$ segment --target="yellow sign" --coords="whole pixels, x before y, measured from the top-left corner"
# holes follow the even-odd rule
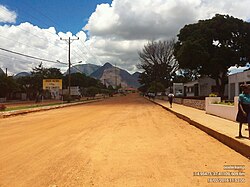
[[[45,90],[49,90],[62,89],[62,79],[43,79],[43,89]]]

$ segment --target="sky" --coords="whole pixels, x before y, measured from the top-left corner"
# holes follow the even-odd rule
[[[168,40],[176,37],[180,29],[187,24],[195,23],[199,20],[212,18],[216,14],[227,14],[248,21],[250,20],[250,11],[247,10],[250,5],[250,0],[243,0],[239,1],[231,0],[126,0],[76,0],[72,1],[52,0],[0,0],[0,48],[52,61],[52,62],[43,61],[44,67],[53,67],[60,68],[63,72],[67,70],[67,65],[63,64],[68,62],[68,47],[67,43],[59,38],[79,37],[79,40],[74,40],[71,45],[71,61],[73,64],[78,62],[102,65],[109,62],[127,70],[132,73],[139,70],[135,67],[139,62],[138,53],[148,41],[155,40]],[[0,50],[0,68],[4,69],[7,68],[10,75],[25,71],[29,71],[40,64],[41,60],[32,59]],[[57,63],[57,61],[64,63]]]

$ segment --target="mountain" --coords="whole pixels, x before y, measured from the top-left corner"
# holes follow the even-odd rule
[[[131,75],[138,80],[141,73],[140,72],[136,72]]]
[[[26,72],[22,72],[17,74],[12,78],[16,79],[22,77],[26,77],[32,75],[30,73]]]
[[[137,74],[134,76],[129,73],[125,70],[115,67],[111,64],[107,62],[105,64],[90,75],[92,77],[101,80],[101,82],[107,85],[115,86],[116,85],[120,85],[123,87],[132,87],[136,88],[140,87],[140,83],[139,85]]]
[[[78,73],[83,73],[88,76],[94,72],[99,68],[102,67],[97,65],[91,64],[80,64],[78,65],[72,66],[71,69],[71,73],[75,73],[80,72]],[[66,74],[64,75],[68,74],[68,69],[64,74]]]
[[[3,70],[0,68],[0,75],[4,75],[5,74]]]

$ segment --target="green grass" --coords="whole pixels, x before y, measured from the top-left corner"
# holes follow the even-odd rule
[[[29,109],[41,107],[50,106],[59,105],[64,103],[49,103],[51,104],[37,105],[30,105],[26,106],[12,107],[8,108],[8,107],[3,111],[7,111],[20,110]]]
[[[218,104],[230,106],[234,106],[234,103],[232,102],[227,102],[223,101],[221,102],[216,102],[213,104]]]
[[[22,110],[36,108],[41,107],[52,106],[66,104],[69,102],[65,101],[64,102],[60,102],[45,104],[39,103],[41,104],[36,104],[24,106],[10,107],[6,107],[6,109],[4,110],[0,110],[0,112],[4,112],[18,110]],[[87,101],[94,100],[97,98],[87,98],[89,99],[79,100],[72,101],[69,103],[77,103]]]

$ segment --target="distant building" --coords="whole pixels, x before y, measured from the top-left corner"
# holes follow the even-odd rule
[[[184,96],[184,87],[183,83],[173,83],[173,89],[172,90],[174,95],[177,96]]]
[[[186,83],[183,84],[184,88],[184,96],[207,96],[211,93],[216,92],[216,84],[215,80],[209,77],[204,77],[199,79],[198,79],[194,81]]]
[[[134,93],[138,91],[136,90],[138,89],[134,88],[128,87],[130,88],[122,88],[118,89],[118,92],[121,93]]]
[[[228,76],[228,98],[233,100],[234,96],[238,96],[240,93],[240,84],[244,84],[245,83],[250,84],[250,70],[249,70],[242,72],[233,74]]]

